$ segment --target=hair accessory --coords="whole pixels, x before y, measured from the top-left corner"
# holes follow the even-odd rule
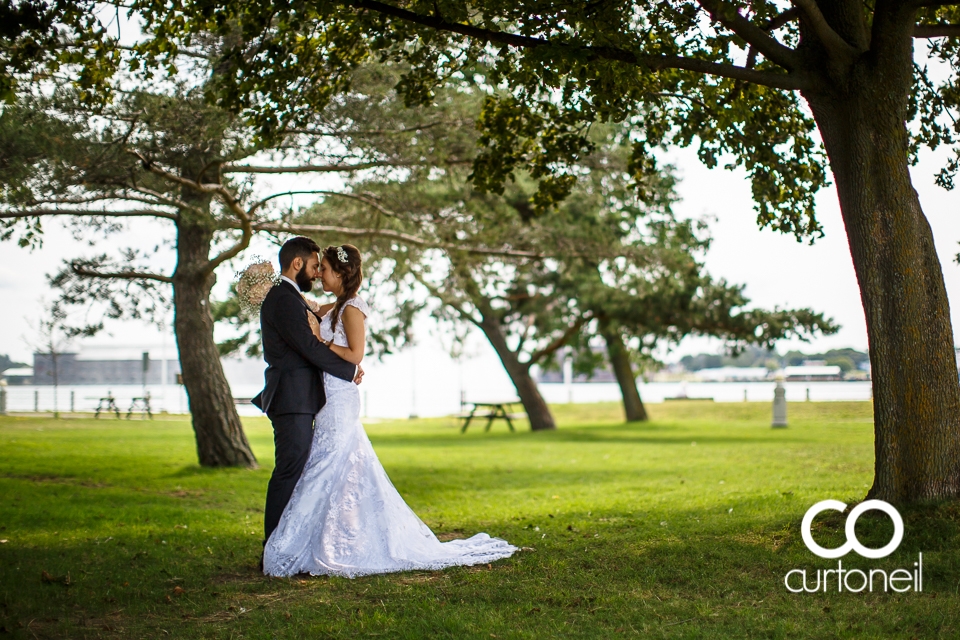
[[[346,252],[342,246],[337,246],[337,256],[339,261],[343,263],[348,262],[348,256]]]

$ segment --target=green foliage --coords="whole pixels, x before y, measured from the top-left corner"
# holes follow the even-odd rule
[[[902,510],[906,533],[899,551],[881,562],[844,557],[844,568],[912,566],[918,551],[924,554],[924,594],[789,594],[783,587],[783,574],[794,568],[831,568],[809,554],[800,538],[800,520],[808,507],[821,499],[860,500],[872,478],[871,403],[791,403],[789,429],[771,430],[769,403],[674,403],[649,405],[650,423],[626,426],[615,403],[554,406],[560,427],[555,433],[458,432],[452,419],[386,422],[366,426],[388,475],[412,508],[443,540],[485,531],[531,549],[494,565],[347,579],[319,577],[277,580],[257,575],[263,495],[271,470],[272,432],[265,418],[246,419],[244,426],[263,468],[254,471],[198,469],[188,418],[142,421],[0,417],[0,456],[3,460],[0,512],[0,624],[12,637],[247,638],[349,637],[374,634],[390,638],[616,637],[625,633],[656,637],[738,638],[743,637],[863,638],[948,637],[960,626],[957,505],[945,504]],[[856,531],[862,543],[879,548],[889,539],[888,519],[863,517]],[[826,547],[843,540],[843,518],[816,523],[815,538]]]
[[[708,354],[688,355],[681,358],[679,362],[689,371],[696,371],[706,368],[717,368],[725,366],[748,367],[765,367],[769,360],[779,360],[779,357],[774,349],[749,345],[736,354]]]
[[[0,354],[0,372],[1,372],[7,369],[23,367],[26,367],[30,365],[23,363],[14,361],[6,354]]]
[[[780,357],[774,349],[748,346],[736,354],[709,354],[687,355],[680,359],[680,363],[689,371],[695,371],[705,368],[715,368],[723,366],[749,367],[772,366],[780,367],[801,365],[808,360],[824,360],[826,364],[840,366],[844,373],[859,368],[862,364],[869,363],[869,354],[850,348],[828,350],[823,353],[806,354],[792,349]]]
[[[572,2],[559,7],[537,0],[518,2],[411,2],[395,7],[333,2],[186,2],[170,7],[149,0],[134,5],[147,14],[147,25],[163,41],[192,37],[205,29],[237,29],[246,35],[223,54],[231,67],[215,94],[220,103],[249,117],[264,137],[299,124],[303,111],[324,109],[335,92],[349,85],[349,71],[370,58],[401,60],[409,67],[398,85],[408,104],[427,104],[450,77],[470,77],[478,61],[492,68],[488,86],[506,88],[506,94],[490,93],[480,119],[482,152],[476,157],[474,176],[478,187],[496,193],[521,170],[540,182],[533,198],[538,208],[554,205],[569,194],[574,180],[571,169],[592,147],[587,131],[594,122],[623,122],[633,129],[634,171],[639,176],[654,170],[652,151],[671,144],[698,145],[700,158],[710,167],[729,157],[750,174],[760,223],[802,237],[814,237],[821,231],[813,210],[813,194],[826,183],[824,154],[812,135],[815,127],[795,92],[671,67],[680,57],[701,61],[704,70],[737,63],[744,43],[725,29],[702,29],[701,8],[692,1],[669,4],[641,2]],[[776,84],[787,78],[770,61],[752,56],[751,68]],[[774,2],[754,3],[751,20],[760,25],[778,13]],[[786,41],[795,44],[799,36],[795,22],[781,28]],[[479,36],[465,39],[451,26],[461,22]],[[484,46],[490,32],[493,45]]]

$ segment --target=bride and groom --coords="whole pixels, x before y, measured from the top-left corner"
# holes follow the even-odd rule
[[[269,417],[274,428],[276,464],[268,486],[264,518],[265,536],[262,572],[276,577],[299,574],[355,576],[400,571],[486,563],[512,555],[516,547],[482,532],[468,539],[442,543],[402,500],[383,469],[360,422],[359,384],[364,374],[360,364],[365,348],[365,326],[370,307],[356,294],[363,276],[360,252],[350,244],[322,249],[309,238],[298,237],[288,240],[280,249],[281,282],[267,291],[260,308],[263,353],[266,361],[265,388],[253,401]],[[302,297],[319,278],[324,291],[336,295],[335,303],[319,305]]]

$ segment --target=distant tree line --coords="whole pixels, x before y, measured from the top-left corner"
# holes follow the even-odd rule
[[[862,364],[869,362],[869,354],[851,348],[833,349],[820,353],[807,354],[796,350],[787,351],[782,357],[776,350],[749,345],[735,354],[708,354],[688,355],[681,358],[680,363],[686,370],[691,371],[729,366],[736,367],[765,367],[773,369],[789,366],[798,366],[809,360],[823,361],[828,365],[839,366],[844,373],[860,368]]]
[[[14,361],[6,354],[0,354],[0,372],[4,371],[8,369],[30,366],[26,364]]]

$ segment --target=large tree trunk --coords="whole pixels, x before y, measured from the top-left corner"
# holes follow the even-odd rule
[[[602,321],[598,329],[606,342],[608,357],[620,388],[627,422],[645,421],[649,419],[640,396],[628,351],[620,333]]]
[[[227,466],[255,467],[257,462],[243,431],[233,400],[232,393],[223,371],[213,333],[213,321],[209,308],[209,297],[216,276],[205,269],[209,259],[213,231],[204,221],[183,216],[178,224],[178,262],[174,277],[174,323],[183,380],[188,396],[192,422],[196,437],[199,461],[202,466],[216,467]]]
[[[481,314],[481,321],[478,326],[484,333],[496,352],[516,389],[520,400],[528,416],[532,430],[551,430],[556,428],[554,420],[550,411],[529,371],[530,367],[529,363],[521,363],[515,353],[509,349],[506,339],[498,320],[490,314]]]
[[[866,317],[873,378],[875,422],[875,480],[868,497],[899,503],[958,497],[960,485],[960,395],[948,301],[932,233],[911,183],[908,167],[907,101],[911,85],[912,46],[908,30],[899,43],[872,43],[882,53],[856,63],[844,78],[806,97],[814,113],[826,147],[836,183],[843,218]]]

